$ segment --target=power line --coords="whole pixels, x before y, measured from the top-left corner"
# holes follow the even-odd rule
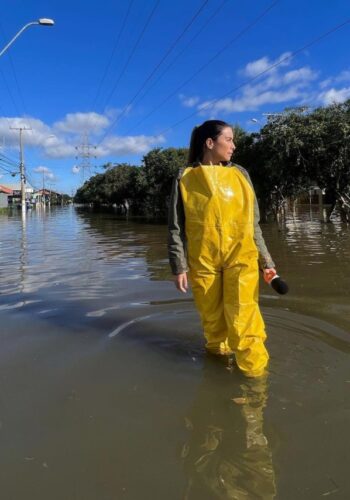
[[[114,121],[108,129],[100,141],[98,145],[101,143],[108,134],[114,127],[118,121],[125,113],[129,109],[131,105],[138,96],[142,91],[158,69],[164,61],[174,49],[184,35],[199,15],[208,2],[210,0],[205,0],[200,7],[192,17],[185,27],[182,31],[170,46],[165,53],[161,59],[153,69],[143,83],[138,91],[124,108],[118,117]]]
[[[228,42],[212,57],[193,74],[187,79],[154,108],[142,119],[134,126],[132,127],[133,129],[137,127],[159,109],[174,96],[184,87],[194,79],[200,73],[207,67],[225,51],[235,42],[239,39],[248,31],[258,23],[262,18],[266,16],[271,9],[275,7],[280,0],[276,0],[257,17],[236,35]]]
[[[0,160],[0,165],[2,169],[7,171],[7,172],[12,174],[13,173],[18,173],[20,171],[16,171],[16,172],[14,170],[15,167],[6,163],[2,162],[1,158]]]
[[[18,174],[20,173],[18,169],[18,166],[16,170],[11,166],[10,166],[7,164],[3,164],[0,159],[0,168],[13,176]]]
[[[0,169],[1,169],[9,174],[13,175],[15,172],[14,172],[10,170],[9,170],[5,167],[0,164]],[[1,158],[0,161],[1,163]]]
[[[0,68],[0,73],[2,77],[6,88],[9,94],[10,98],[18,116],[21,116],[21,114],[17,105],[17,104],[14,99],[13,95],[6,79],[4,74],[2,70]]]
[[[130,63],[131,60],[150,22],[155,12],[159,5],[160,1],[161,0],[157,0],[143,27],[143,28],[132,49],[127,60],[122,69],[112,89],[105,102],[104,107],[105,108],[112,97],[121,79]]]
[[[18,162],[15,161],[8,157],[4,154],[0,152],[0,168],[13,176],[15,173],[19,173],[19,167]],[[14,172],[14,169],[16,169],[16,172]]]
[[[32,178],[30,173],[29,175],[27,170],[27,179],[28,179],[31,186],[37,191],[39,190],[38,184],[36,184],[36,179],[33,183],[33,178]]]
[[[11,123],[8,117],[4,115],[6,115],[6,114],[3,108],[2,107],[1,105],[0,107],[0,111],[2,112],[3,116],[3,118],[5,118],[8,124],[9,129],[11,125]]]
[[[256,75],[241,84],[215,99],[206,105],[201,108],[201,112],[202,111],[213,106],[217,102],[222,99],[234,93],[266,73],[277,67],[284,62],[295,57],[298,54],[309,48],[328,36],[350,23],[350,18],[345,21],[337,25],[300,48],[296,50],[289,55],[281,59]],[[197,110],[188,115],[183,119],[176,122],[171,126],[161,132],[157,135],[162,135],[188,120],[188,119],[197,114]]]
[[[0,155],[8,159],[8,160],[14,162],[12,163],[16,163],[18,162],[14,159],[8,156],[1,152]]]
[[[170,69],[175,63],[190,46],[195,40],[204,30],[208,25],[214,18],[220,12],[224,6],[230,0],[223,0],[217,8],[197,32],[177,55],[172,61],[164,70],[153,82],[146,91],[140,98],[136,100],[135,104],[138,104],[161,79]]]
[[[15,69],[14,65],[13,60],[10,54],[8,54],[8,55],[12,69],[13,74],[15,82],[17,89],[18,94],[25,114],[28,115],[28,113],[26,107],[21,89],[19,83]]]
[[[18,162],[15,161],[17,160],[14,160],[8,157],[3,153],[0,153],[0,160],[3,160],[10,164],[10,165],[14,166],[18,166]]]
[[[128,8],[117,37],[108,63],[106,67],[103,75],[101,79],[93,102],[92,109],[95,105],[98,99],[104,82],[110,67],[116,51],[118,47],[120,40],[128,19],[130,11],[135,0],[131,0],[129,3]]]
[[[8,53],[8,57],[10,62],[11,67],[15,82],[17,89],[18,94],[21,101],[24,112],[27,114],[26,108],[20,86],[18,81],[17,76],[14,65],[13,60],[10,53]],[[2,33],[4,39],[6,38],[5,35],[5,31],[2,24],[0,19],[0,29]],[[12,101],[14,102],[14,100],[11,94],[11,92],[8,86],[5,78],[3,74],[3,76],[4,80],[7,88],[10,93]],[[14,103],[17,110],[18,113],[18,110],[17,105]]]
[[[1,154],[0,156],[0,161],[3,165],[7,165],[9,167],[15,167],[18,166],[1,157]]]

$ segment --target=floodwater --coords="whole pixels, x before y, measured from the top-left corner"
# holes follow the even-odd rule
[[[181,295],[175,289],[167,266],[166,225],[121,220],[111,213],[93,213],[70,207],[28,212],[25,224],[18,213],[0,216],[0,402],[0,471],[1,499],[8,500],[164,500],[262,499],[301,500],[350,498],[349,464],[350,370],[350,227],[338,221],[327,225],[320,222],[317,211],[300,211],[280,222],[261,226],[279,272],[290,284],[290,294],[279,297],[268,285],[261,284],[261,304],[268,331],[268,346],[271,357],[269,376],[264,380],[245,379],[233,366],[205,355],[199,319],[190,294]]]

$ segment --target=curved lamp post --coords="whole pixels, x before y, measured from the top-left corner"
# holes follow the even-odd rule
[[[0,52],[0,56],[2,56],[5,52],[21,34],[21,33],[29,27],[33,25],[52,26],[54,25],[54,20],[46,18],[40,18],[39,20],[30,22],[23,26],[20,30]]]

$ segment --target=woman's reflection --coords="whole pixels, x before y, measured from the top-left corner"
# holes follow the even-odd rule
[[[267,401],[267,378],[253,379],[245,379],[230,367],[218,366],[222,361],[209,358],[204,361],[203,380],[198,390],[197,396],[186,420],[186,424],[190,434],[188,441],[184,446],[182,453],[185,463],[185,469],[188,480],[184,500],[226,499],[261,499],[268,500],[276,496],[275,480],[271,454],[267,439],[263,432],[263,411]]]

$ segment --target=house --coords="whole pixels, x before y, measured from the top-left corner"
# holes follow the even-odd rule
[[[37,203],[46,204],[48,204],[46,203],[57,205],[62,203],[62,198],[63,198],[62,194],[56,192],[52,190],[46,189],[42,189],[35,191],[32,196],[32,199],[35,204]]]
[[[21,205],[21,186],[20,182],[15,184],[2,184],[2,187],[12,191],[12,193],[8,195],[8,205],[5,206],[14,206]],[[34,192],[34,191],[33,187],[29,184],[27,182],[25,191],[26,193],[26,198],[29,202]]]
[[[6,186],[0,184],[0,208],[3,208],[8,207],[9,201],[9,197],[13,195],[13,193],[12,189],[11,189]]]

